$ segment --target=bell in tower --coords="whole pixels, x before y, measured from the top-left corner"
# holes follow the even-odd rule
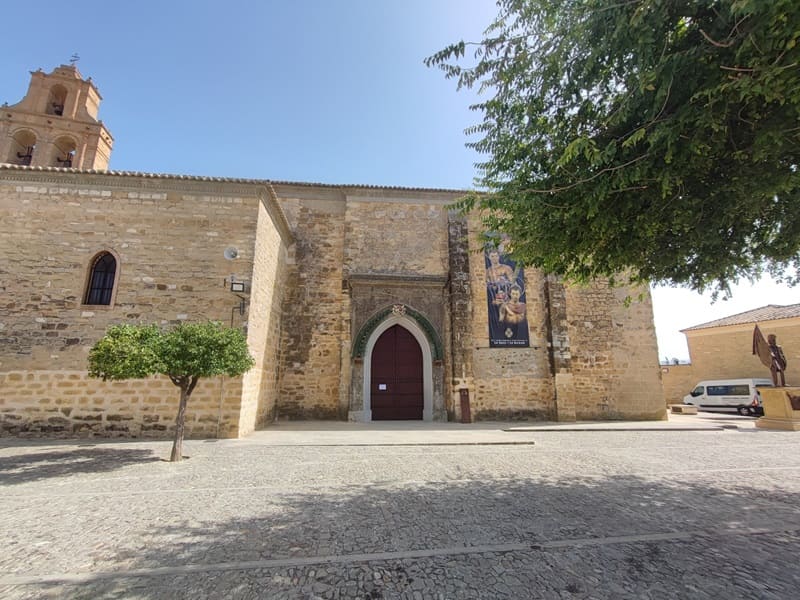
[[[113,143],[111,134],[97,117],[101,96],[90,78],[85,80],[74,64],[59,66],[50,73],[44,73],[41,69],[31,73],[29,88],[25,96],[18,104],[0,106],[0,162],[30,166],[107,170]]]

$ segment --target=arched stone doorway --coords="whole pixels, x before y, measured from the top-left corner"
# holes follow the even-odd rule
[[[396,324],[385,330],[376,341],[372,350],[370,362],[370,403],[372,420],[422,420],[424,407],[423,362],[422,351],[419,344],[411,333],[400,324]]]
[[[387,419],[421,419],[427,421],[447,419],[444,409],[442,347],[437,334],[425,317],[405,305],[396,305],[378,313],[364,325],[355,340],[348,419],[358,421],[367,421]],[[397,353],[397,336],[401,336],[401,361],[416,362],[420,357],[409,350],[414,341],[421,357],[421,374],[422,408],[420,417],[418,408],[411,409],[411,396],[415,393],[407,390],[408,398],[401,398],[401,405],[408,401],[409,406],[399,412],[408,416],[396,416],[384,410],[382,392],[391,392],[389,385],[396,386],[400,378],[400,385],[419,386],[418,371],[414,377],[406,378],[408,374],[419,368],[410,364],[400,365],[398,378],[396,366],[394,382],[373,380],[373,360],[377,358],[378,365],[385,361],[380,356],[384,351],[378,343],[389,329],[394,331],[385,338],[390,353]],[[378,413],[373,416],[373,389],[377,403]],[[376,376],[392,375],[379,367]],[[379,389],[380,384],[388,385],[386,390]]]

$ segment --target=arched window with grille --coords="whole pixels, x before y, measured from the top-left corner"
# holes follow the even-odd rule
[[[109,252],[102,252],[95,257],[91,264],[87,287],[84,299],[84,304],[91,305],[110,305],[112,300],[113,293],[117,270],[117,259]]]

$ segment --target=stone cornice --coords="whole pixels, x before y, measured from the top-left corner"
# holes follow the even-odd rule
[[[382,189],[368,189],[345,190],[347,202],[370,203],[394,203],[440,205],[446,207],[451,205],[467,192],[436,190],[420,190]]]
[[[103,188],[109,190],[167,192],[172,191],[208,195],[219,195],[257,198],[263,202],[287,244],[291,244],[293,240],[291,227],[280,203],[280,197],[275,188],[307,189],[312,194],[315,189],[326,197],[333,195],[344,200],[345,195],[361,200],[372,199],[376,196],[395,201],[401,198],[412,200],[412,196],[424,201],[435,198],[444,202],[451,201],[459,191],[435,189],[345,185],[331,185],[314,183],[288,182],[254,179],[161,174],[126,171],[85,170],[73,168],[45,167],[33,167],[0,163],[0,181],[30,184]],[[411,276],[386,274],[353,274],[353,279],[361,281],[365,278],[386,283],[426,285],[444,285],[446,278],[437,276]],[[445,195],[454,197],[445,200]]]
[[[348,195],[356,194],[360,192],[368,194],[378,191],[391,192],[415,192],[435,194],[442,194],[463,195],[469,191],[465,190],[445,188],[408,187],[400,186],[386,186],[367,184],[330,184],[315,182],[299,182],[272,180],[272,183],[277,186],[311,187],[324,188],[331,188],[339,190],[347,191]]]
[[[271,184],[267,182],[264,187],[267,193],[262,198],[262,202],[270,215],[274,224],[279,231],[286,244],[290,245],[295,241],[287,218],[279,202],[276,194]]]
[[[2,120],[11,121],[9,113],[24,117],[28,117],[34,121],[45,122],[45,123],[52,122],[63,126],[73,124],[80,126],[101,129],[108,131],[104,124],[101,120],[93,119],[70,118],[46,113],[43,113],[7,106],[0,107],[0,112],[7,111],[2,116]],[[17,121],[20,128],[23,128],[30,123]]]
[[[257,197],[264,192],[266,180],[229,179],[209,177],[177,176],[130,172],[109,171],[51,167],[27,167],[0,163],[0,180],[27,183],[91,186],[113,189],[137,191],[143,190],[160,191],[183,191],[208,194],[215,193],[234,196]]]
[[[289,223],[269,182],[256,180],[230,180],[214,178],[168,177],[138,173],[120,173],[109,171],[102,171],[49,167],[24,167],[0,163],[0,181],[7,181],[15,183],[57,186],[92,187],[125,191],[180,192],[207,195],[219,195],[256,198],[263,203],[285,243],[289,246],[294,240]]]
[[[363,286],[391,285],[425,287],[444,287],[447,282],[447,275],[425,275],[382,273],[350,273],[344,277],[349,281],[350,285],[365,285]]]
[[[6,163],[0,163],[0,178],[11,178],[4,172],[31,173],[60,173],[76,175],[96,175],[122,179],[137,178],[149,180],[191,182],[255,185],[264,185],[268,183],[274,186],[278,193],[283,186],[299,188],[313,188],[345,191],[349,194],[354,195],[362,192],[366,194],[377,191],[402,193],[413,192],[421,194],[442,195],[463,195],[468,191],[452,189],[372,185],[366,184],[331,184],[308,182],[297,182],[261,179],[186,175],[162,173],[151,173],[134,171],[98,170],[84,170],[72,168],[46,167],[33,167],[17,165]]]

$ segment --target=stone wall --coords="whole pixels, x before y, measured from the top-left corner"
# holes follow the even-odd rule
[[[586,286],[566,286],[532,268],[525,269],[526,301],[530,341],[530,348],[490,348],[484,258],[476,233],[480,228],[476,220],[470,219],[470,265],[473,308],[472,351],[474,386],[472,413],[478,419],[646,419],[665,419],[664,399],[657,359],[657,348],[649,291],[610,287],[607,283],[599,282]],[[642,299],[625,307],[625,296],[637,297],[642,291]]]
[[[451,389],[449,400],[446,405],[449,420],[462,419],[461,408],[461,390],[474,391],[472,322],[474,306],[470,267],[469,236],[467,218],[455,211],[451,211],[448,216],[449,276],[449,303],[448,307],[450,327],[449,332],[449,360],[447,364]]]
[[[343,277],[342,272],[344,240],[344,198],[337,190],[298,186],[276,186],[276,191],[289,221],[295,242],[289,253],[282,313],[280,395],[276,418],[301,419],[330,419],[343,418],[340,407],[340,379],[342,320],[341,302]]]
[[[158,379],[110,384],[86,379],[87,352],[112,323],[155,323],[168,327],[184,321],[214,320],[229,324],[240,301],[228,288],[230,274],[248,282],[252,278],[255,237],[262,187],[241,183],[190,181],[129,175],[112,175],[8,169],[0,171],[0,255],[6,257],[0,268],[0,375],[5,379],[0,404],[0,427],[11,432],[46,430],[54,414],[59,414],[59,433],[98,432],[163,435],[176,414],[177,392],[170,383]],[[189,435],[236,436],[239,432],[241,381],[237,379],[202,383],[194,393],[187,415]],[[102,251],[111,251],[118,259],[116,290],[110,306],[84,305],[83,299],[92,258]],[[242,250],[241,258],[228,262],[222,252],[230,245]]]
[[[405,305],[432,328],[427,337],[430,344],[432,335],[439,346],[449,352],[449,315],[446,288],[449,264],[448,206],[457,195],[447,192],[367,189],[347,192],[346,225],[344,273],[348,281],[351,328],[352,335],[358,335],[368,321],[389,307],[398,304]],[[432,360],[432,381],[429,389],[431,408],[428,418],[444,421],[452,411],[446,366],[441,355]],[[371,368],[367,358],[353,366],[351,383],[351,418],[361,415],[367,393],[363,388],[365,369]]]
[[[440,275],[446,274],[448,266],[447,221],[447,211],[442,199],[432,198],[426,201],[416,195],[412,198],[387,194],[380,196],[376,193],[361,196],[351,192],[347,197],[345,220],[346,226],[346,243],[344,257],[345,272],[349,274]]]
[[[0,434],[17,436],[86,437],[98,435],[104,437],[172,437],[174,431],[180,393],[179,389],[164,377],[118,382],[105,382],[89,378],[85,370],[40,370],[0,372]],[[201,380],[191,396],[185,419],[185,437],[237,437],[242,378],[229,379],[215,378]]]
[[[347,418],[354,392],[352,386],[352,339],[375,313],[395,303],[405,304],[424,315],[441,338],[446,327],[444,288],[447,276],[448,255],[446,206],[456,195],[445,193],[366,188],[362,189],[276,184],[275,189],[292,228],[295,243],[290,252],[282,327],[282,362],[278,418]],[[364,377],[360,364],[357,377]]]
[[[0,428],[9,433],[169,435],[176,413],[177,389],[164,379],[107,383],[86,379],[87,351],[112,323],[156,323],[168,327],[184,321],[214,320],[245,328],[256,365],[244,378],[221,378],[200,383],[189,406],[187,424],[189,436],[243,436],[275,418],[348,418],[367,365],[352,358],[354,338],[371,318],[397,303],[407,306],[424,331],[442,345],[432,367],[432,418],[460,417],[459,390],[469,390],[474,419],[660,418],[663,406],[649,296],[627,309],[621,303],[628,290],[612,290],[602,284],[572,289],[530,267],[525,272],[530,348],[489,348],[485,262],[477,236],[479,222],[448,211],[458,192],[319,185],[63,171],[2,167],[0,171],[0,254],[8,259],[0,264]],[[82,303],[92,259],[104,250],[118,258],[117,283],[110,306],[88,306]],[[229,290],[231,277],[249,284],[240,296]],[[240,257],[227,261],[222,252],[233,245]]]
[[[373,198],[349,195],[345,214],[346,236],[344,259],[344,271],[354,290],[352,294],[353,333],[360,331],[365,322],[381,309],[396,303],[405,303],[426,316],[441,337],[444,325],[443,289],[448,267],[447,212],[442,202],[435,203],[393,197]]]
[[[571,348],[571,369],[573,376],[576,419],[665,419],[665,406],[660,374],[650,294],[647,288],[610,287],[606,282],[599,281],[590,285],[567,287],[567,310]],[[633,298],[630,306],[625,306],[625,297]]]
[[[550,317],[546,323],[546,337],[548,341],[549,361],[553,379],[555,398],[555,418],[559,421],[574,421],[576,417],[576,405],[575,389],[572,371],[572,358],[569,331],[569,322],[567,316],[567,304],[566,287],[556,276],[547,276],[544,280],[544,287],[543,296],[545,303],[545,309]]]
[[[575,415],[577,419],[665,419],[664,396],[661,383],[652,306],[648,289],[612,288],[605,282],[598,281],[590,285],[567,288],[567,310],[572,351],[572,368],[575,398]],[[629,306],[625,306],[625,297],[633,298]]]
[[[476,218],[471,216],[468,230],[470,286],[472,290],[472,349],[473,385],[471,403],[472,416],[476,420],[510,420],[527,419],[546,420],[555,418],[554,386],[549,356],[548,324],[549,318],[545,293],[545,277],[535,269],[525,269],[525,282],[527,314],[530,342],[530,348],[490,348],[489,343],[489,317],[487,306],[486,270],[483,246],[477,236],[480,226]]]
[[[689,364],[681,364],[677,365],[661,365],[662,381],[666,404],[681,404],[684,397],[695,387],[696,383],[704,378],[698,378],[695,373],[693,365]]]
[[[241,411],[238,436],[248,435],[258,426],[262,426],[274,418],[278,400],[282,303],[286,286],[287,256],[287,246],[281,236],[281,232],[275,227],[275,218],[270,214],[266,202],[261,202],[258,208],[257,232],[253,260],[254,264],[251,288],[247,310],[248,336],[248,345],[255,360],[255,366],[244,376]],[[231,316],[235,319],[238,311],[234,311]]]

